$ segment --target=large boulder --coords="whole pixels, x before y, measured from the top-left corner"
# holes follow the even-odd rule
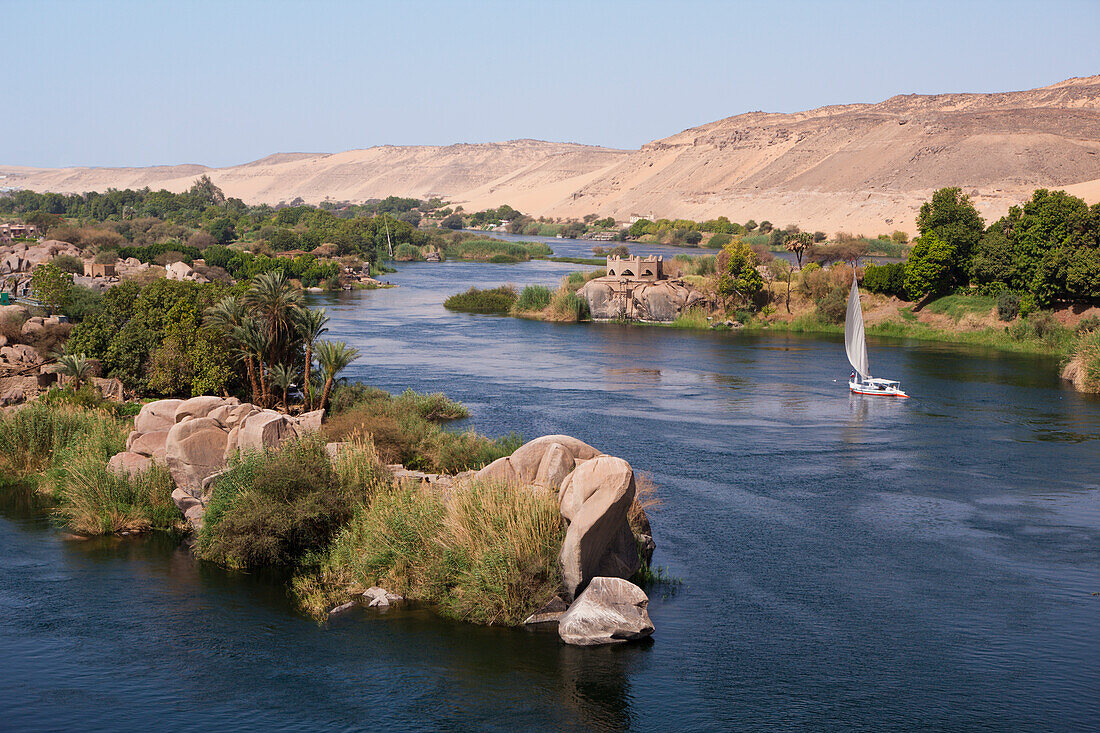
[[[260,450],[278,445],[286,439],[295,437],[299,434],[297,423],[294,419],[273,410],[264,410],[248,416],[239,426],[234,428],[236,432],[233,440],[225,448],[230,451]]]
[[[218,408],[231,405],[240,405],[239,399],[233,398],[228,399],[216,396],[198,396],[186,400],[179,404],[174,414],[174,420],[177,424],[188,418],[206,417],[209,413]]]
[[[640,588],[626,580],[613,577],[597,577],[592,579],[587,588],[577,597],[558,621],[558,632],[562,640],[569,644],[585,646],[622,643],[647,637],[653,633],[654,628],[647,611],[648,597]]]
[[[120,475],[134,475],[147,471],[153,461],[150,457],[131,452],[123,452],[112,456],[108,463],[108,470]]]
[[[599,576],[630,577],[638,569],[640,562],[628,518],[628,511],[635,497],[636,490],[633,471],[627,462],[619,458],[602,455],[584,462],[562,482],[559,497],[561,514],[568,524],[565,538],[559,555],[565,592],[570,599],[593,578]]]
[[[166,443],[166,461],[172,477],[177,487],[190,490],[200,490],[204,478],[226,466],[226,446],[229,432],[208,416],[188,419],[174,425],[168,432]]]
[[[152,402],[144,405],[135,419],[134,427],[136,432],[141,433],[168,431],[175,423],[175,413],[182,401],[178,399],[167,399]]]
[[[556,488],[577,462],[591,459],[601,454],[598,450],[580,440],[564,435],[548,435],[527,442],[510,455],[497,460],[480,470],[475,476],[475,480],[492,480],[530,484],[539,483]],[[563,466],[568,468],[562,473]],[[538,480],[541,474],[543,481]]]
[[[623,317],[642,321],[669,322],[692,307],[704,304],[707,300],[700,291],[681,281],[667,280],[634,283],[627,291],[616,286],[618,278],[604,277],[588,281],[578,293],[586,299],[592,318],[599,320],[611,320]]]
[[[157,432],[137,434],[132,439],[128,439],[128,451],[134,453],[156,459],[164,462],[166,458],[166,445],[169,431],[159,431]]]

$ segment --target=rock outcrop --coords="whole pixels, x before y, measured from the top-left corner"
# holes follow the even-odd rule
[[[112,457],[109,466],[114,471],[132,473],[144,471],[155,461],[166,466],[176,486],[172,498],[194,527],[198,527],[211,492],[212,479],[225,469],[230,459],[240,451],[257,450],[275,446],[288,439],[319,430],[322,411],[308,413],[297,418],[230,398],[201,396],[185,400],[160,400],[146,404],[135,419],[135,428],[127,440],[127,450]]]
[[[563,577],[565,598],[572,599],[593,578],[601,575],[629,578],[640,568],[639,545],[629,524],[628,513],[636,492],[633,471],[628,463],[620,458],[604,455],[588,444],[566,435],[549,435],[527,442],[509,456],[500,458],[474,474],[473,479],[504,481],[558,490],[562,517],[568,526],[559,557]],[[653,540],[647,536],[641,542]]]
[[[690,308],[705,304],[706,298],[700,291],[680,281],[675,280],[645,281],[628,281],[625,287],[622,279],[615,277],[601,277],[588,282],[577,293],[587,301],[592,318],[599,320],[611,320],[625,318],[633,320],[655,322],[670,322]]]
[[[654,630],[647,609],[649,599],[641,589],[628,581],[613,577],[596,577],[558,620],[558,632],[562,640],[569,644],[585,646],[621,643],[650,636]]]

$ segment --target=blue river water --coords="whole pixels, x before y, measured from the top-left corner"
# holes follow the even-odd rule
[[[658,548],[654,560],[681,584],[651,588],[652,642],[596,650],[565,647],[553,633],[475,627],[441,620],[428,610],[356,611],[323,627],[296,613],[280,577],[230,572],[199,562],[167,536],[71,540],[23,499],[8,496],[0,510],[1,729],[172,730],[633,730],[920,729],[1096,730],[1100,705],[1100,403],[1059,383],[1056,360],[941,344],[869,339],[872,372],[899,380],[914,397],[907,401],[851,396],[841,341],[835,337],[697,332],[607,324],[565,325],[447,312],[441,300],[472,285],[554,283],[576,266],[542,261],[516,265],[416,264],[388,277],[400,288],[315,297],[332,317],[331,333],[362,351],[347,376],[391,390],[443,391],[471,407],[467,426],[488,434],[568,433],[622,458],[653,478],[663,503],[651,513]]]

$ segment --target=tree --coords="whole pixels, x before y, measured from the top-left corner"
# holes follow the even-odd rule
[[[703,235],[698,231],[693,230],[687,232],[684,236],[685,243],[692,245],[698,245],[702,240]]]
[[[288,361],[287,357],[291,349],[298,311],[301,307],[302,293],[290,283],[285,271],[280,270],[261,274],[255,277],[251,287],[242,297],[241,302],[262,325],[266,332],[268,343],[267,363],[271,365]]]
[[[212,182],[208,175],[204,174],[196,180],[188,193],[194,198],[203,204],[211,206],[220,206],[226,203],[226,197],[220,188]]]
[[[58,372],[63,375],[69,377],[72,381],[72,386],[74,390],[79,389],[82,385],[92,374],[92,365],[84,353],[78,354],[66,354],[60,355],[57,359]]]
[[[806,250],[813,242],[812,236],[807,233],[801,232],[787,235],[784,239],[784,245],[786,250],[795,254],[799,269],[802,269],[802,259]]]
[[[628,237],[635,239],[647,233],[647,229],[654,223],[646,219],[638,219],[629,226],[628,233]]]
[[[954,247],[934,234],[927,234],[918,239],[905,264],[905,288],[910,300],[917,300],[928,294],[942,294],[948,292],[953,282],[954,267],[957,261],[957,254]]]
[[[773,228],[773,224],[769,221],[765,220],[758,225],[759,232],[762,234],[767,234],[771,232]]]
[[[970,199],[958,188],[944,188],[936,191],[931,200],[923,204],[917,218],[917,224],[921,237],[931,234],[952,249],[954,259],[951,264],[951,284],[965,284],[967,280],[973,251],[980,239],[984,229],[984,223]]]
[[[303,392],[307,411],[312,408],[312,372],[313,350],[314,344],[321,335],[327,331],[328,318],[325,310],[303,308],[299,310],[296,324],[298,335],[302,339],[305,349],[304,372],[303,370],[304,386]]]
[[[31,283],[32,291],[36,299],[42,302],[47,309],[52,312],[62,309],[68,301],[73,285],[73,275],[63,270],[52,262],[47,262],[37,266],[32,274]]]
[[[745,222],[744,227],[746,231],[751,232],[757,229],[758,225],[756,221],[752,219]]]
[[[447,216],[439,223],[444,228],[455,230],[460,230],[465,226],[464,219],[459,213],[454,213]]]
[[[735,238],[721,250],[717,257],[715,289],[724,301],[731,298],[737,303],[751,304],[763,288],[763,279],[756,267],[757,262],[755,254],[750,247],[739,238]]]
[[[222,217],[213,221],[207,226],[207,230],[218,244],[227,244],[236,240],[236,236],[235,228],[231,219],[227,217]]]
[[[816,243],[821,243],[826,241],[827,237],[826,233],[822,231],[815,231],[812,236],[813,242]]]
[[[275,364],[270,371],[270,380],[273,389],[277,389],[281,391],[282,403],[284,411],[288,410],[288,391],[290,386],[294,383],[298,376],[297,371],[294,367],[283,364]]]
[[[345,342],[327,341],[321,341],[316,344],[316,351],[319,364],[324,377],[324,384],[319,408],[324,410],[327,405],[328,399],[337,374],[349,366],[359,354],[358,350],[347,346]]]

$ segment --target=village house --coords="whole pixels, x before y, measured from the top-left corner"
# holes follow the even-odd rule
[[[0,243],[10,243],[16,239],[39,238],[37,226],[28,224],[8,223],[0,223]]]

